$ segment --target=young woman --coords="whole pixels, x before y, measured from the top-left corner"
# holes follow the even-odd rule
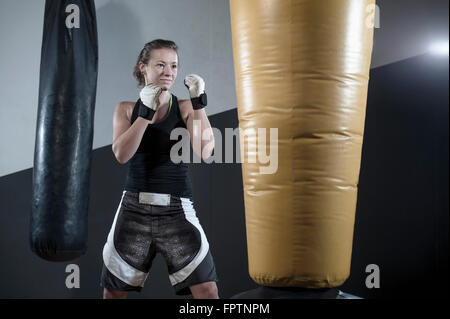
[[[187,129],[194,152],[204,159],[210,157],[214,147],[214,138],[209,121],[204,110],[206,105],[205,82],[197,74],[185,77],[184,83],[189,91],[191,100],[178,100],[176,96],[169,92],[177,76],[178,58],[178,47],[173,41],[157,39],[146,44],[139,56],[133,73],[142,88],[138,102],[120,102],[114,111],[112,149],[119,163],[129,163],[126,185],[103,251],[104,266],[102,271],[101,284],[104,288],[104,298],[126,298],[128,291],[141,291],[156,253],[161,253],[167,263],[170,281],[177,295],[192,294],[194,298],[218,298],[217,279],[214,262],[209,249],[209,244],[193,208],[191,184],[186,163],[173,163],[170,157],[170,150],[178,141],[169,139],[172,129],[182,127]],[[201,143],[193,143],[194,134],[202,134]]]

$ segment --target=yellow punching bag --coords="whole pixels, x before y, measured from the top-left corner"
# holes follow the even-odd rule
[[[249,264],[249,272],[252,279],[260,285],[276,287],[331,288],[341,285],[349,276],[360,165],[373,37],[374,0],[230,0],[232,34],[239,122]],[[242,133],[249,129],[255,131],[266,128],[267,137],[271,127],[278,130],[277,146],[278,156],[277,170],[271,174],[261,173],[262,163],[249,160],[249,156],[262,151],[260,134],[255,138],[246,138]],[[266,138],[266,149],[276,141]]]

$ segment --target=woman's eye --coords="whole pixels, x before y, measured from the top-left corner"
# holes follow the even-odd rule
[[[175,69],[177,68],[177,65],[173,65],[172,68]]]
[[[157,64],[157,66],[161,67],[165,67],[164,66],[163,64]]]

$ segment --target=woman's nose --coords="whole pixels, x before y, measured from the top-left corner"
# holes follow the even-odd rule
[[[167,75],[171,75],[173,74],[173,70],[172,70],[171,66],[165,66],[164,70],[164,74]]]

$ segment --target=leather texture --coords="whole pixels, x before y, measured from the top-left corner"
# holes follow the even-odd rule
[[[94,118],[98,65],[98,49],[95,7],[93,0],[46,0],[45,5],[44,26],[41,57],[38,110],[33,175],[33,185],[30,227],[30,243],[32,251],[42,258],[51,261],[65,261],[72,260],[84,254],[87,248],[87,224]],[[80,28],[67,28],[66,19],[72,12],[66,12],[66,7],[73,3],[79,7]]]
[[[373,27],[370,23],[374,13],[370,6],[376,3],[372,0],[230,0],[230,6],[239,124],[241,134],[248,129],[278,128],[278,170],[273,174],[260,174],[260,167],[266,164],[249,162],[250,149],[258,147],[256,138],[241,140],[241,150],[249,265],[249,272],[254,281],[263,286],[318,288],[339,286],[349,277],[354,225],[370,65],[373,42]],[[270,150],[267,137],[266,149]]]

